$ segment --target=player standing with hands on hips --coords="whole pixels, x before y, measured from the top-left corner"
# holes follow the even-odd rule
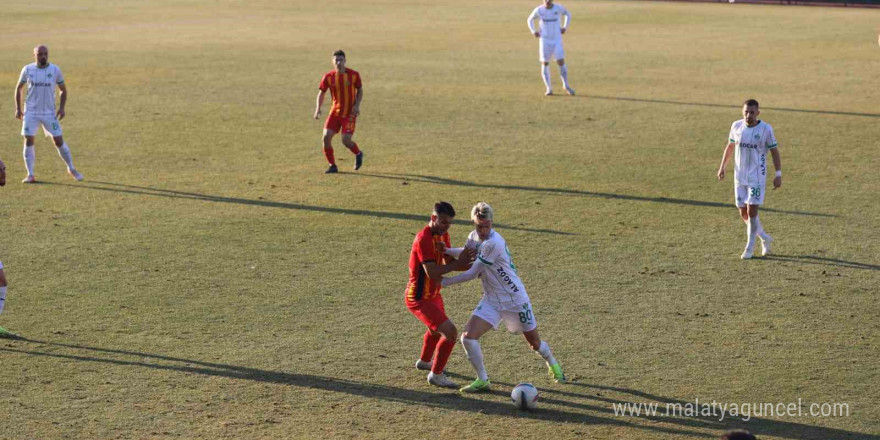
[[[60,157],[64,160],[69,174],[77,181],[83,181],[83,176],[74,167],[70,150],[62,135],[62,130],[59,121],[64,118],[68,94],[63,75],[59,67],[48,62],[49,51],[46,46],[40,45],[34,48],[34,63],[25,66],[22,70],[15,91],[15,117],[23,122],[21,135],[25,138],[23,155],[28,175],[21,182],[26,183],[35,183],[34,168],[35,161],[34,138],[40,125],[47,135],[51,135]],[[55,109],[55,87],[60,90],[60,100],[57,113]],[[22,111],[22,89],[27,85],[26,104]]]
[[[545,95],[553,95],[550,76],[549,62],[551,58],[556,59],[558,65],[563,86],[569,95],[575,95],[575,91],[569,86],[568,75],[563,46],[562,36],[566,31],[571,21],[571,15],[562,5],[554,4],[553,0],[544,0],[542,5],[535,8],[528,18],[528,27],[535,37],[539,38],[539,60],[542,66],[542,76],[546,89]],[[536,19],[540,19],[540,28],[536,29],[534,23]],[[561,23],[564,18],[565,24]]]
[[[725,176],[725,168],[735,147],[734,181],[736,204],[742,219],[747,225],[747,243],[741,259],[752,259],[757,236],[762,240],[762,255],[769,255],[773,239],[764,231],[758,216],[758,207],[763,204],[765,192],[767,168],[766,153],[770,151],[776,172],[773,181],[774,190],[782,185],[781,159],[776,138],[772,126],[756,118],[760,115],[759,104],[756,100],[750,99],[744,102],[742,113],[744,118],[734,122],[731,127],[728,143],[725,148],[720,166],[717,172],[718,179],[723,180]]]
[[[335,162],[332,140],[336,133],[342,132],[342,142],[355,156],[355,170],[361,169],[363,161],[363,153],[352,139],[355,129],[356,119],[359,114],[359,109],[363,96],[362,82],[359,73],[351,69],[346,68],[346,56],[342,50],[338,50],[333,53],[332,63],[335,69],[325,74],[320,82],[314,118],[319,119],[325,94],[330,89],[333,104],[325,123],[322,137],[324,154],[330,166],[324,173],[337,173],[338,169]]]

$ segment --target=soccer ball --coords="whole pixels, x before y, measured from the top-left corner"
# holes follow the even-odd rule
[[[522,410],[533,410],[536,408],[538,399],[538,391],[536,387],[530,383],[520,383],[514,387],[511,393],[511,398],[514,406]]]

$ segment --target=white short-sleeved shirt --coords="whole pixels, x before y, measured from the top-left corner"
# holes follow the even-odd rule
[[[736,121],[732,124],[729,136],[729,142],[735,143],[735,156],[734,179],[735,185],[756,186],[764,186],[766,182],[767,167],[766,155],[769,150],[778,146],[772,127],[761,120],[753,127],[748,127],[745,120],[741,119]]]
[[[59,67],[50,62],[46,68],[39,68],[36,63],[31,63],[22,69],[19,80],[19,84],[27,83],[27,92],[24,111],[25,115],[40,116],[55,115],[55,91],[58,84],[64,83],[64,77]]]
[[[484,267],[479,276],[481,280],[483,292],[483,298],[487,301],[497,305],[519,305],[530,301],[522,282],[518,276],[505,240],[500,234],[492,230],[487,240],[482,241],[476,231],[472,231],[468,238],[466,247],[477,247],[477,261]]]
[[[554,3],[552,8],[548,9],[543,5],[536,7],[530,15],[528,19],[528,25],[533,34],[536,30],[534,24],[534,20],[540,19],[540,38],[547,40],[557,40],[562,38],[561,30],[563,17],[566,19],[566,26],[570,24],[571,17],[569,12],[562,5]]]

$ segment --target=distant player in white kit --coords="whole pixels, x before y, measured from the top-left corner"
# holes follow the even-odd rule
[[[483,360],[479,338],[488,331],[499,326],[503,320],[508,331],[516,333],[522,332],[527,342],[534,351],[545,360],[550,375],[558,383],[565,383],[565,377],[559,364],[552,354],[549,345],[540,339],[530,300],[513,264],[511,255],[503,237],[492,229],[493,219],[493,211],[490,205],[480,202],[472,208],[471,217],[475,225],[475,230],[470,233],[465,248],[477,248],[477,258],[467,271],[456,276],[442,278],[443,287],[471,280],[480,277],[483,291],[481,300],[468,321],[460,339],[469,360],[477,374],[477,379],[468,386],[461,388],[462,393],[489,391],[490,383]],[[446,253],[456,258],[464,248],[446,249]]]
[[[70,150],[63,139],[61,126],[59,121],[64,118],[68,95],[63,75],[59,67],[48,62],[48,47],[41,45],[34,48],[35,63],[27,65],[22,69],[15,91],[15,117],[23,122],[21,135],[25,138],[23,155],[28,175],[21,182],[26,183],[35,183],[34,168],[35,159],[34,138],[39,128],[42,127],[47,136],[51,136],[60,156],[67,166],[68,173],[77,181],[82,181],[83,177],[74,167]],[[55,92],[56,86],[60,91],[60,100],[57,113],[55,109]],[[24,111],[22,109],[22,89],[27,86]]]
[[[528,18],[528,27],[535,37],[539,38],[539,59],[542,65],[542,76],[546,89],[545,95],[553,95],[551,84],[549,62],[551,58],[556,59],[559,68],[563,86],[569,95],[574,95],[575,91],[569,86],[563,46],[562,36],[566,31],[571,21],[571,14],[561,4],[554,4],[553,0],[544,0],[542,5],[535,8]],[[540,26],[537,30],[534,24],[535,20],[540,20]],[[564,18],[565,24],[561,23]]]
[[[760,113],[758,102],[752,98],[744,102],[742,113],[744,118],[734,122],[730,130],[728,143],[724,151],[722,161],[717,173],[718,179],[722,181],[725,176],[725,167],[730,158],[731,152],[735,150],[734,184],[736,201],[741,217],[747,226],[747,243],[741,259],[752,259],[757,236],[762,240],[762,255],[770,255],[772,239],[763,229],[758,216],[758,207],[763,204],[767,174],[766,153],[770,151],[776,172],[773,181],[774,190],[782,185],[781,159],[776,138],[771,126],[757,118]]]

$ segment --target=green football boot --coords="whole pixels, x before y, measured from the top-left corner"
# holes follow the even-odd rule
[[[0,338],[14,339],[18,339],[19,337],[17,334],[10,332],[4,328],[0,327]]]
[[[490,389],[490,380],[484,380],[477,379],[471,383],[471,384],[460,389],[460,393],[472,393],[485,392]]]
[[[566,383],[566,379],[560,365],[558,363],[551,365],[549,365],[548,369],[548,373],[551,378],[553,378],[556,383]]]

